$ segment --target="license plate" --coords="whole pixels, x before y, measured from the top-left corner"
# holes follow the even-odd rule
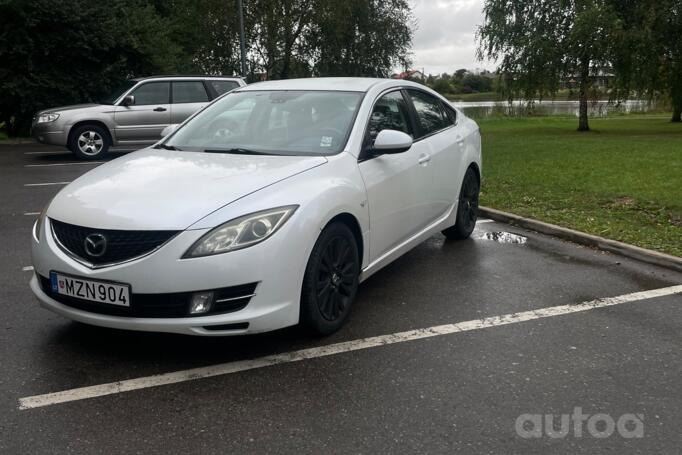
[[[51,287],[53,292],[58,294],[89,301],[127,307],[130,307],[130,287],[129,285],[85,279],[61,274],[55,272],[51,272]]]

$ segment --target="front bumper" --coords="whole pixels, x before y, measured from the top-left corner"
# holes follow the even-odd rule
[[[59,119],[53,122],[49,122],[39,123],[33,122],[31,128],[31,136],[41,143],[64,146],[67,146],[68,138],[68,131],[64,126],[62,121],[61,123]]]
[[[43,291],[36,276],[31,281],[31,288],[43,307],[68,318],[88,324],[121,329],[213,336],[264,332],[293,325],[298,322],[301,284],[307,258],[305,240],[289,231],[292,227],[286,224],[273,236],[260,244],[245,249],[218,255],[191,259],[180,259],[185,251],[208,230],[183,231],[153,253],[133,261],[99,269],[91,269],[73,259],[59,248],[51,234],[48,219],[43,226],[40,244],[34,237],[32,241],[33,266],[37,275],[48,278],[53,271],[91,279],[98,279],[130,284],[132,293],[147,294],[161,294],[191,292],[234,286],[258,282],[255,294],[244,308],[234,312],[204,316],[149,318],[113,315],[90,312],[58,302]]]

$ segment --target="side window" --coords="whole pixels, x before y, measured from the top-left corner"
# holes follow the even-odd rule
[[[408,92],[415,108],[418,122],[420,126],[420,136],[428,135],[449,126],[449,122],[442,109],[439,100],[431,95],[420,91],[410,90]]]
[[[208,102],[208,97],[203,82],[199,81],[184,81],[180,82],[172,82],[172,92],[173,94],[172,99],[174,104],[181,103],[193,103]]]
[[[145,83],[131,93],[135,98],[135,105],[140,105],[169,104],[169,98],[170,82],[152,82],[150,83]]]
[[[386,129],[398,130],[406,133],[414,137],[414,133],[410,122],[408,106],[400,91],[394,91],[382,96],[376,101],[369,122],[366,142],[372,143],[380,131]]]
[[[457,112],[454,108],[443,103],[442,102],[442,107],[446,115],[448,126],[457,124]]]
[[[208,80],[209,83],[213,88],[216,92],[218,96],[222,95],[222,94],[237,88],[240,86],[236,81],[214,80]]]

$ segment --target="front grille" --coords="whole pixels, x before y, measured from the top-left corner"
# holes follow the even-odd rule
[[[193,292],[154,294],[130,294],[130,307],[123,307],[88,301],[57,294],[52,292],[51,284],[49,278],[38,276],[42,290],[53,299],[70,307],[90,312],[115,316],[157,318],[173,318],[203,316],[228,313],[238,311],[246,307],[255,292],[257,283],[251,283],[212,290],[215,294],[215,302],[212,310],[206,313],[194,315],[189,314],[189,301]]]
[[[142,256],[152,251],[173,237],[179,231],[145,231],[111,230],[86,227],[69,224],[56,220],[50,219],[54,235],[63,248],[73,255],[95,266],[121,262]],[[97,233],[106,239],[106,246],[102,255],[94,256],[87,251],[85,247],[86,237]]]

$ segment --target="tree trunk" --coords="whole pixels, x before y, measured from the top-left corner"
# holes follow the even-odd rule
[[[589,59],[584,59],[581,61],[580,76],[579,99],[579,122],[578,131],[590,131],[588,120],[588,101],[589,77]]]
[[[673,113],[671,121],[675,123],[679,123],[682,122],[682,102],[678,103],[675,103],[673,107]]]

